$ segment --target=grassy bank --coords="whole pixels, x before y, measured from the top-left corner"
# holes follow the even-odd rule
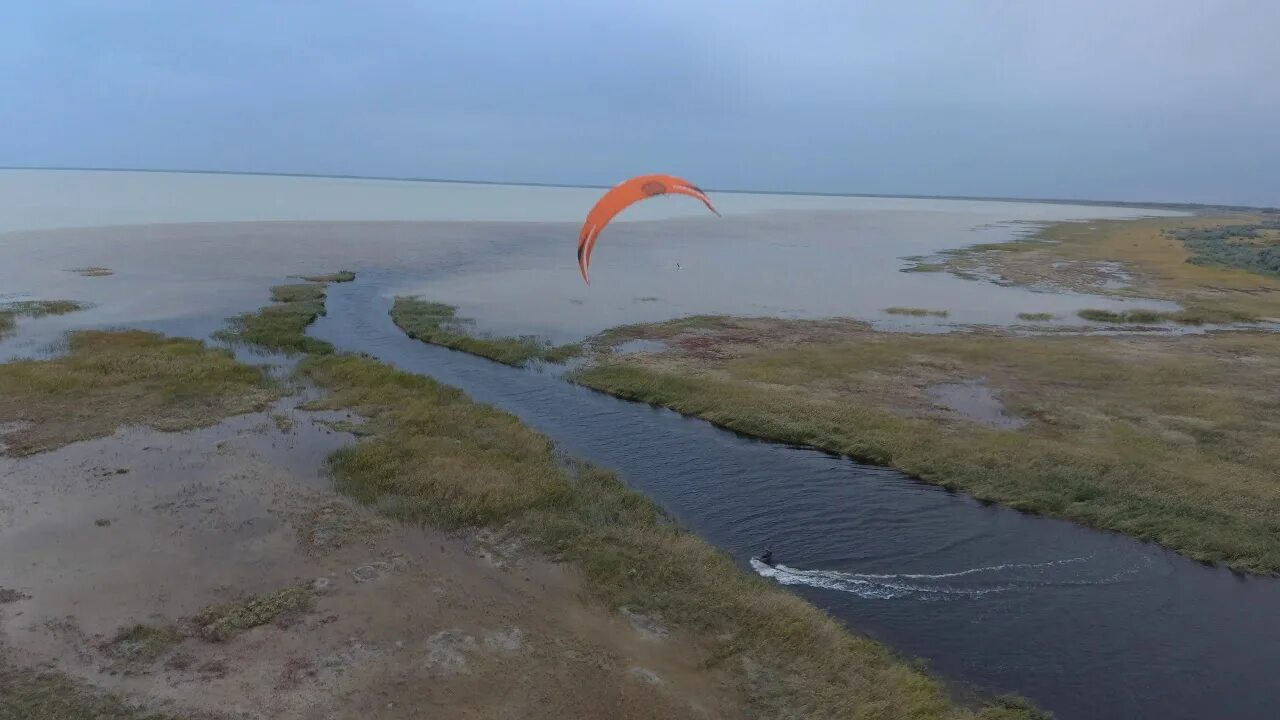
[[[0,423],[16,423],[16,429],[2,437],[9,454],[24,455],[57,447],[73,441],[106,436],[122,425],[137,424],[164,430],[178,430],[210,425],[227,416],[263,409],[279,392],[260,369],[240,364],[225,350],[210,348],[195,340],[166,338],[153,333],[137,331],[116,332],[84,331],[68,335],[68,353],[50,360],[0,363]]]
[[[536,337],[490,337],[475,335],[468,331],[471,319],[457,317],[455,306],[409,297],[396,297],[390,314],[396,325],[411,337],[433,344],[470,353],[512,366],[519,366],[533,360],[548,362],[563,362],[579,354],[582,346],[575,344],[553,346]]]
[[[1028,237],[1005,243],[983,244],[948,252],[933,260],[959,276],[980,279],[993,274],[1012,284],[1053,286],[1076,291],[1130,298],[1156,298],[1180,303],[1184,311],[1160,320],[1193,324],[1247,322],[1262,319],[1280,319],[1280,277],[1271,270],[1280,259],[1280,229],[1274,228],[1275,217],[1245,214],[1055,223]]]
[[[679,321],[618,329],[602,338],[608,344],[630,338],[658,339],[670,347],[664,352],[616,356],[606,353],[574,375],[576,381],[614,395],[668,407],[758,437],[816,447],[902,470],[926,481],[1026,510],[1053,515],[1155,541],[1198,559],[1221,561],[1241,570],[1280,573],[1280,486],[1275,475],[1280,453],[1280,334],[1241,332],[1189,337],[1010,337],[970,333],[927,335],[875,332],[860,324],[688,317]],[[1029,421],[1022,430],[996,429],[934,405],[926,391],[933,384],[982,379],[1003,402],[1007,411]]]

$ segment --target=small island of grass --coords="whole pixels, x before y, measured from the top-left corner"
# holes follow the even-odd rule
[[[469,334],[468,329],[473,323],[471,319],[458,317],[455,306],[413,297],[395,297],[391,315],[393,321],[409,336],[425,342],[473,354],[513,366],[520,366],[535,360],[553,363],[563,362],[581,353],[581,346],[577,343],[555,346],[534,336],[498,337]]]
[[[914,316],[919,317],[928,316],[944,318],[949,317],[949,312],[945,310],[935,310],[922,308],[906,307],[891,307],[885,309],[884,312],[891,315]]]

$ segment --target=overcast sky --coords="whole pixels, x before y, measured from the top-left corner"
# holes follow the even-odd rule
[[[706,187],[846,192],[1195,201],[1280,205],[1280,3],[1269,0],[1182,0],[943,2],[612,0],[491,0],[105,1],[7,0],[0,9],[0,165],[178,168],[605,184],[642,172],[676,172]]]

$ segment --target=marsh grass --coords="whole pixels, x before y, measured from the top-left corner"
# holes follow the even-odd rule
[[[106,644],[105,650],[115,661],[114,668],[127,672],[140,672],[145,670],[182,641],[182,636],[177,627],[170,625],[158,625],[136,624],[122,630]]]
[[[309,584],[298,584],[264,595],[252,596],[235,603],[214,606],[204,610],[192,620],[200,635],[209,641],[224,642],[240,632],[272,622],[284,616],[304,612],[311,607],[313,595]]]
[[[1155,298],[1177,302],[1185,309],[1168,320],[1188,324],[1245,323],[1264,318],[1280,318],[1280,278],[1272,270],[1280,257],[1280,229],[1264,227],[1275,218],[1255,213],[1168,218],[1055,223],[1045,226],[1033,235],[1005,243],[982,244],[941,253],[947,270],[962,277],[977,278],[980,270],[1000,275],[1008,282],[1021,285],[1051,285],[1081,292],[1135,298]],[[1104,281],[1115,278],[1097,270],[1103,265],[1122,267],[1129,276],[1120,288]],[[1255,227],[1259,238],[1241,237]]]
[[[468,329],[472,323],[471,319],[457,317],[455,306],[402,296],[395,298],[391,314],[393,321],[409,336],[422,341],[473,354],[512,366],[521,366],[533,360],[556,363],[565,361],[580,354],[582,349],[580,344],[552,345],[536,337],[488,337],[471,334]]]
[[[1197,559],[1224,562],[1242,571],[1280,573],[1280,486],[1274,481],[1280,450],[1280,334],[1239,332],[1190,337],[1012,337],[970,334],[938,336],[851,330],[843,336],[818,337],[801,343],[767,340],[770,328],[803,328],[804,321],[717,320],[682,336],[660,325],[630,327],[628,335],[661,338],[674,349],[651,356],[603,356],[571,377],[583,384],[621,397],[667,407],[752,436],[815,447],[896,468],[925,481],[1024,510],[1054,515],[1152,540]],[[1008,411],[1031,421],[1022,431],[996,430],[935,415],[919,387],[982,377],[1000,393]]]
[[[88,266],[86,267],[74,268],[67,270],[83,277],[101,277],[114,275],[114,271],[109,268],[97,266]]]
[[[945,310],[934,310],[921,308],[903,307],[891,307],[884,310],[885,314],[912,316],[931,316],[944,318],[949,316],[949,312]]]
[[[471,401],[460,391],[366,358],[349,355],[314,355],[300,362],[299,373],[329,392],[315,407],[347,408],[365,417],[373,434],[331,455],[330,464],[339,490],[398,519],[450,528],[486,526],[521,535],[554,557],[579,567],[598,596],[611,607],[628,606],[699,634],[711,645],[705,662],[734,670],[742,678],[757,717],[814,718],[856,717],[911,718],[972,717],[949,702],[938,683],[894,657],[883,645],[848,633],[830,617],[795,596],[737,568],[729,557],[672,523],[649,499],[626,488],[610,471],[563,460],[550,440],[526,428],[514,416]],[[1009,715],[1007,707],[985,709],[983,717],[1027,717],[1031,714]]]
[[[133,707],[118,697],[101,691],[60,672],[20,669],[0,661],[0,720],[174,720],[169,716],[150,713]]]
[[[60,315],[83,310],[88,308],[88,304],[67,300],[41,300],[37,301],[20,301],[0,304],[0,337],[14,330],[17,317],[27,317],[36,318],[49,315]]]
[[[1037,312],[1039,313],[1021,312],[1016,316],[1021,320],[1031,322],[1044,322],[1054,320],[1054,315],[1051,313]]]
[[[1256,317],[1224,308],[1197,307],[1173,312],[1146,310],[1113,311],[1098,309],[1084,309],[1077,313],[1080,318],[1094,322],[1121,324],[1142,324],[1175,323],[1195,326],[1220,323],[1246,323],[1258,321]]]
[[[271,287],[271,300],[275,303],[322,303],[325,298],[325,286],[320,283],[300,283],[296,284],[288,284]]]
[[[338,283],[355,281],[356,273],[348,270],[342,270],[337,272],[323,275],[305,276],[301,276],[301,279],[315,283]]]
[[[325,285],[318,283],[302,283],[276,286],[271,289],[272,304],[252,313],[245,314],[231,320],[229,328],[215,333],[214,337],[227,342],[238,342],[258,346],[265,349],[291,353],[325,353],[333,351],[332,344],[306,335],[306,328],[319,317],[325,314]]]
[[[68,334],[68,353],[53,359],[0,364],[0,422],[18,421],[25,424],[3,438],[9,454],[24,455],[58,447],[66,443],[108,435],[121,425],[138,424],[169,431],[212,425],[226,416],[260,410],[280,394],[261,369],[237,363],[229,351],[204,346],[199,340],[167,339],[157,334],[140,331],[81,331]]]

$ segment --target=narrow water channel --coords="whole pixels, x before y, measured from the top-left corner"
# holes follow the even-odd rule
[[[346,351],[358,351],[460,388],[476,399],[509,411],[577,456],[617,470],[630,485],[652,497],[681,522],[732,555],[748,571],[762,571],[861,632],[926,661],[935,673],[992,690],[1019,692],[1062,718],[1274,718],[1280,705],[1280,580],[1239,575],[1193,562],[1148,543],[993,506],[914,481],[894,471],[867,466],[816,451],[748,439],[672,412],[619,400],[569,384],[552,373],[512,368],[408,339],[391,323],[385,288],[397,286],[392,276],[369,273],[352,283],[330,285],[327,315],[311,331]],[[751,566],[750,557],[766,547],[774,550],[777,570]]]

